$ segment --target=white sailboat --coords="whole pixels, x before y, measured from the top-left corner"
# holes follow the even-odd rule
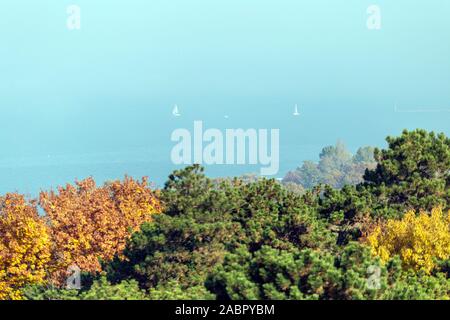
[[[179,112],[178,107],[179,106],[175,105],[173,110],[172,113],[173,115],[177,117],[181,116],[181,115]]]
[[[295,116],[299,116],[300,114],[298,110],[298,107],[296,103],[293,115]]]

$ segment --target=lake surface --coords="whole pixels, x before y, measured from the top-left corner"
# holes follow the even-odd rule
[[[255,108],[254,114],[248,109],[226,108],[228,118],[224,118],[224,109],[216,108],[216,114],[202,115],[195,114],[195,108],[190,109],[180,106],[181,117],[173,117],[169,106],[165,117],[156,118],[146,109],[135,110],[131,116],[128,110],[124,110],[124,114],[121,118],[118,111],[110,121],[110,128],[101,130],[93,124],[91,129],[85,122],[96,122],[91,118],[84,120],[82,115],[67,123],[59,138],[56,130],[53,134],[41,135],[37,129],[35,134],[27,138],[32,148],[10,148],[16,151],[16,155],[4,153],[0,163],[0,193],[17,191],[34,196],[41,191],[91,176],[99,183],[109,180],[122,178],[125,174],[135,177],[148,176],[156,186],[162,186],[171,171],[181,167],[173,164],[170,157],[171,150],[175,143],[170,140],[171,131],[177,128],[185,128],[193,132],[193,120],[203,119],[204,131],[208,128],[217,128],[223,130],[227,128],[276,128],[280,129],[280,171],[275,177],[283,177],[286,172],[296,168],[305,160],[317,160],[320,152],[324,146],[333,144],[338,140],[344,141],[351,151],[355,152],[358,147],[368,145],[385,147],[384,137],[388,135],[399,135],[404,128],[423,128],[449,134],[449,113],[442,112],[402,113],[395,113],[392,107],[380,107],[374,112],[366,108],[341,108],[337,110],[331,107],[302,107],[300,116],[296,117],[292,115],[293,107],[285,106],[274,108]],[[207,165],[207,174],[211,176],[229,176],[259,172],[260,165]],[[81,134],[78,124],[82,124],[86,131]],[[24,155],[17,155],[22,149]]]

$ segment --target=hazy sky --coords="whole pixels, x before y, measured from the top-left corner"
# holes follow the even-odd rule
[[[426,129],[449,132],[450,112],[393,113],[394,103],[405,109],[429,108],[450,110],[450,0],[308,0],[110,0],[1,0],[0,5],[0,106],[2,118],[0,129],[0,160],[60,154],[83,154],[132,150],[151,149],[162,159],[169,161],[170,131],[181,126],[191,126],[193,120],[205,120],[209,126],[280,128],[282,144],[294,148],[308,145],[321,146],[343,139],[352,147],[364,144],[381,144],[387,134],[398,134],[402,128],[422,127]],[[76,4],[81,8],[81,30],[69,30],[66,25],[67,5]],[[381,9],[381,30],[368,30],[366,9],[376,3]],[[174,120],[170,112],[176,102],[184,117]],[[294,103],[301,105],[302,118],[291,118]],[[284,152],[285,161],[301,162],[302,154],[288,155]]]

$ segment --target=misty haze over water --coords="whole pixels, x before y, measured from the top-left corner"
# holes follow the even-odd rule
[[[170,161],[170,152],[175,143],[170,140],[171,132],[178,128],[192,129],[194,120],[201,120],[206,128],[280,129],[280,172],[275,176],[279,178],[306,160],[317,160],[321,149],[342,139],[352,152],[365,145],[384,147],[386,135],[399,135],[403,129],[421,128],[450,134],[450,43],[448,39],[450,2],[431,0],[424,8],[404,0],[383,3],[383,23],[380,31],[368,31],[365,23],[367,3],[359,1],[308,1],[244,2],[235,0],[219,3],[204,0],[190,1],[78,1],[82,14],[82,30],[70,31],[65,27],[66,6],[18,0],[0,4],[0,11],[7,12],[0,21],[0,107],[2,118],[0,129],[0,193],[15,191],[35,195],[40,191],[92,175],[98,183],[130,175],[134,177],[147,176],[160,187],[170,172],[177,167]],[[207,168],[207,174],[214,176],[230,176],[259,171],[259,166],[216,165]],[[176,103],[181,117],[173,117],[172,109]],[[299,104],[300,116],[293,116],[294,104]],[[402,110],[423,112],[394,112],[395,104]]]

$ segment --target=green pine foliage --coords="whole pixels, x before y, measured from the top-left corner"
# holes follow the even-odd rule
[[[33,286],[25,288],[24,292],[25,298],[32,300],[144,300],[148,298],[144,290],[140,289],[137,282],[133,280],[120,282],[122,283],[112,285],[109,281],[103,276],[94,281],[90,287],[86,290],[65,289],[52,287],[38,286]]]

